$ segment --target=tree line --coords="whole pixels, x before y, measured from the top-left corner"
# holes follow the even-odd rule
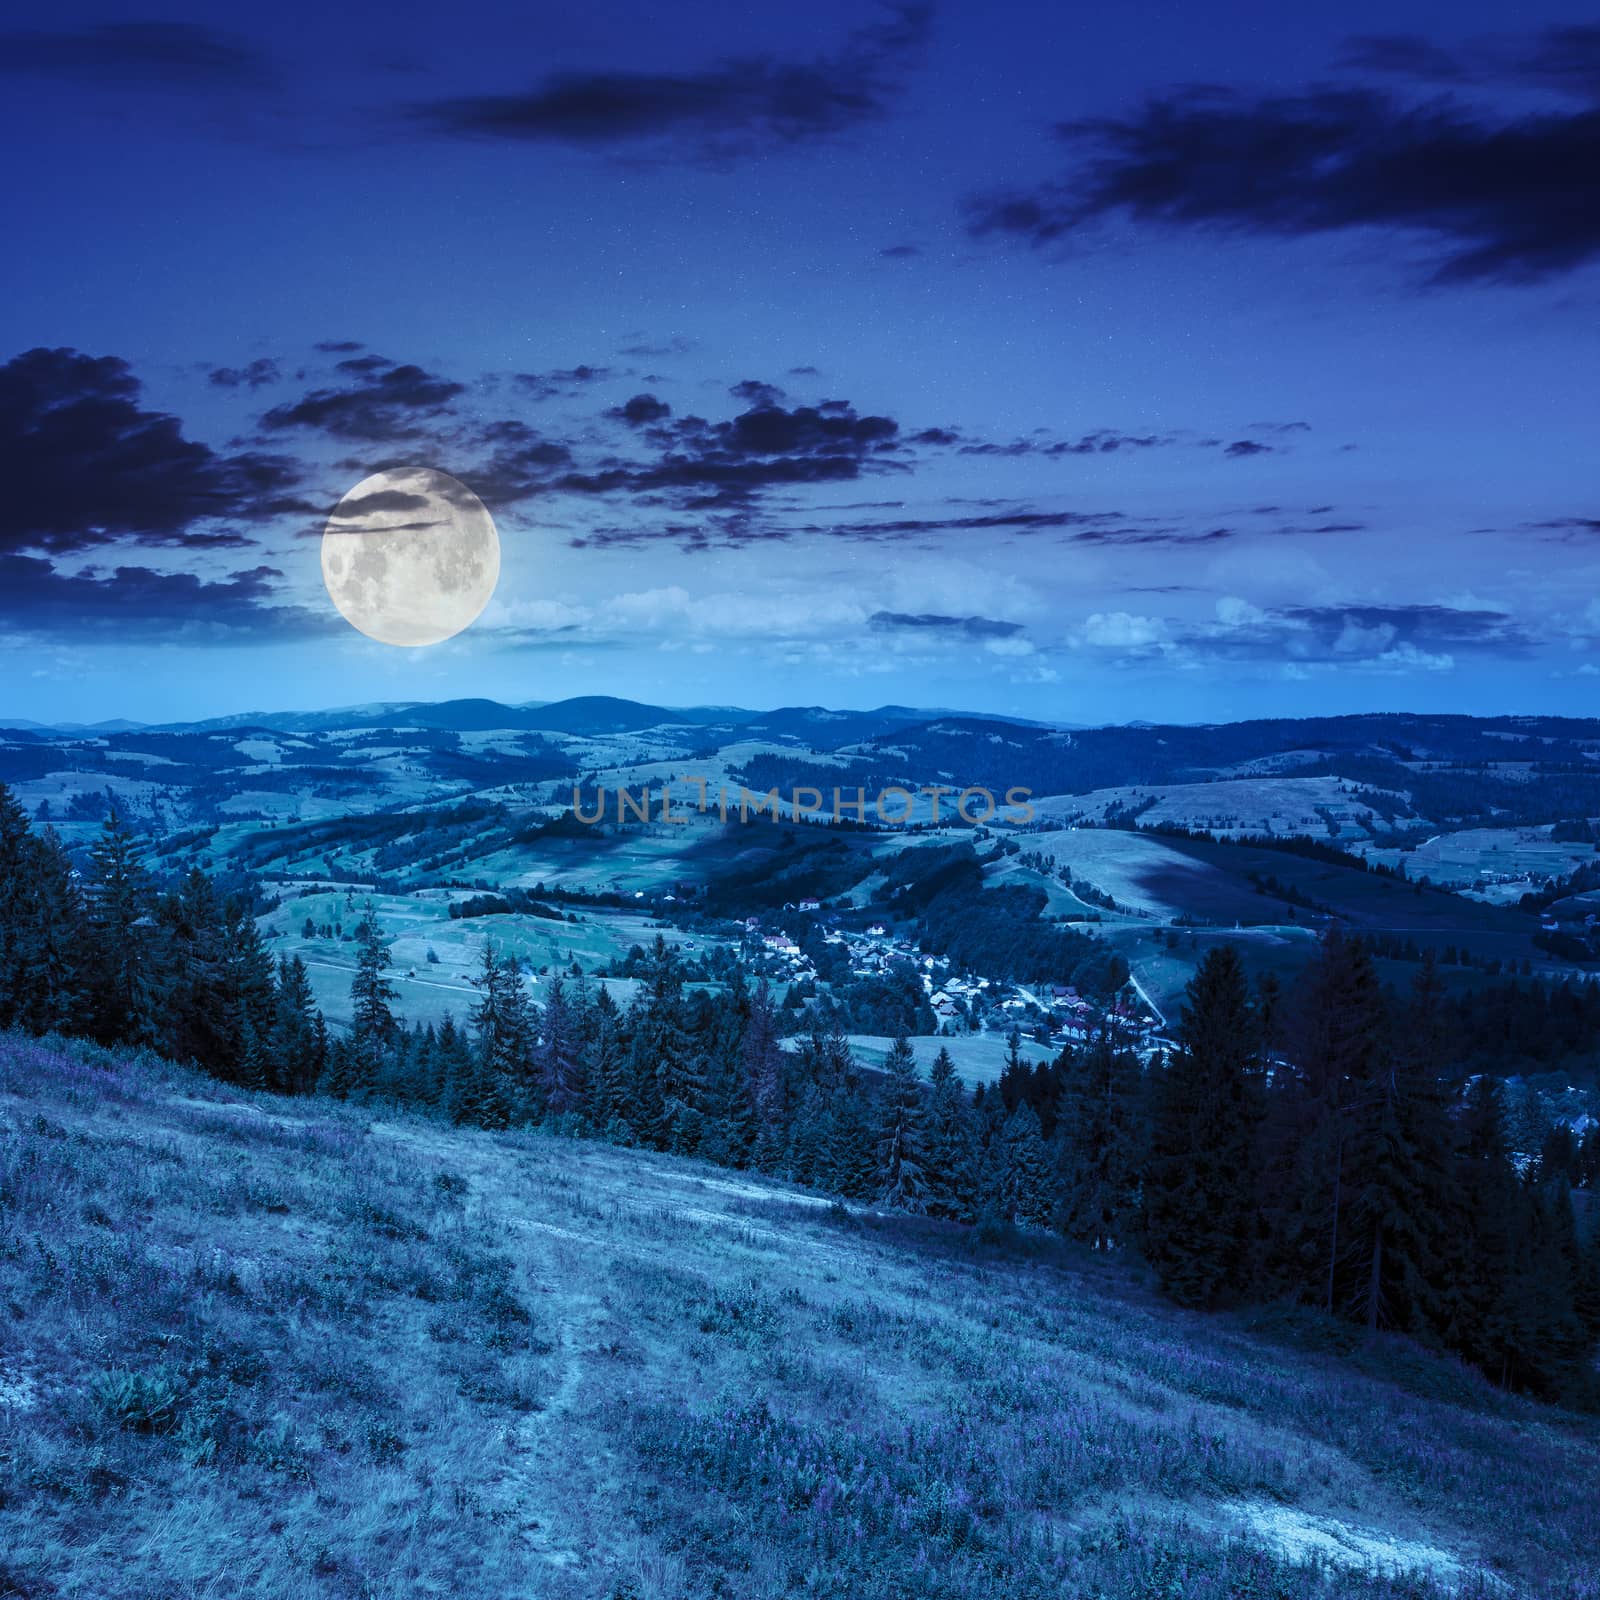
[[[0,786],[0,1025],[151,1047],[244,1087],[412,1105],[461,1125],[493,1129],[528,1123],[759,1171],[841,1196],[980,1227],[1051,1229],[1095,1249],[1142,1257],[1172,1299],[1197,1308],[1289,1300],[1460,1354],[1502,1385],[1568,1401],[1593,1403],[1600,1322],[1600,1239],[1577,1223],[1600,1168],[1598,1136],[1554,1138],[1531,1160],[1511,1151],[1499,1079],[1481,1073],[1460,1092],[1452,1076],[1452,1016],[1435,963],[1425,959],[1407,996],[1386,993],[1366,945],[1332,930],[1293,989],[1251,984],[1232,945],[1211,950],[1189,987],[1173,1055],[1145,1064],[1110,1022],[1089,1042],[1033,1067],[1022,1060],[1017,1036],[997,1085],[968,1092],[945,1048],[924,1080],[907,1039],[896,1038],[880,1071],[864,1071],[839,1024],[820,1013],[797,1035],[772,989],[734,969],[718,987],[690,987],[681,957],[661,938],[629,959],[636,986],[627,1006],[577,970],[551,978],[537,1007],[520,963],[484,942],[469,1016],[408,1028],[397,1012],[387,941],[369,906],[357,930],[349,1031],[327,1028],[298,957],[273,962],[239,896],[222,897],[200,869],[159,892],[144,877],[132,835],[111,815],[78,875],[53,832],[35,833],[12,795]]]

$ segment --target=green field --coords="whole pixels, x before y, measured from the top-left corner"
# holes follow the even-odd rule
[[[335,892],[291,893],[278,908],[259,920],[273,958],[298,954],[307,963],[317,1000],[332,1022],[348,1020],[350,981],[354,966],[354,944],[340,939],[304,939],[301,931],[308,915],[318,926],[340,923],[352,935],[369,899],[391,946],[393,969],[389,975],[398,993],[396,1009],[406,1022],[439,1023],[447,1012],[461,1021],[478,998],[470,979],[481,963],[485,942],[492,940],[499,951],[559,974],[575,960],[590,974],[624,957],[633,945],[650,946],[659,931],[674,946],[690,942],[681,931],[659,926],[646,913],[583,908],[577,922],[558,922],[519,914],[450,919],[447,906],[461,894],[426,890],[403,896],[370,895],[360,889],[348,897],[342,888]],[[611,982],[615,996],[625,1005],[634,988],[631,979]]]
[[[922,1075],[925,1079],[939,1049],[947,1048],[962,1080],[969,1085],[995,1082],[999,1077],[1010,1048],[1003,1034],[963,1034],[947,1037],[919,1035],[909,1040]],[[885,1036],[849,1035],[853,1055],[863,1066],[880,1068],[893,1042]],[[1024,1036],[1019,1051],[1030,1062],[1053,1060],[1058,1051]]]
[[[1043,798],[1035,803],[1041,819],[1078,818],[1099,823],[1110,813],[1138,809],[1141,824],[1171,823],[1221,834],[1277,833],[1336,839],[1343,846],[1418,821],[1407,814],[1403,797],[1395,797],[1400,811],[1392,825],[1356,794],[1355,786],[1335,776],[1298,777],[1265,770],[1250,776],[1220,778],[1205,782],[1125,786]]]

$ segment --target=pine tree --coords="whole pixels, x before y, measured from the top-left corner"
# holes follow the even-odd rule
[[[489,1128],[506,1127],[511,1119],[514,1097],[536,1114],[539,1107],[530,1104],[535,1098],[532,1046],[525,988],[519,967],[500,958],[492,942],[486,940],[479,974],[472,980],[480,995],[472,1017],[476,1040],[452,1098],[451,1113],[454,1121]]]
[[[223,907],[221,994],[231,1009],[232,1022],[223,1058],[206,1063],[211,1070],[223,1076],[232,1076],[243,1082],[247,1028],[256,1048],[261,1048],[270,1034],[277,1005],[273,966],[247,905],[232,898]]]
[[[371,1091],[378,1083],[386,1057],[398,1030],[392,1007],[398,994],[387,976],[391,964],[389,943],[384,937],[370,900],[356,931],[356,970],[351,987],[352,1016],[351,1035],[353,1081],[348,1092],[356,1094]]]
[[[877,1171],[875,1106],[870,1092],[864,1083],[842,1092],[834,1104],[830,1139],[825,1158],[826,1183],[828,1188],[848,1198],[865,1200],[872,1198],[876,1191]]]
[[[223,908],[210,878],[196,866],[190,870],[177,891],[162,898],[157,913],[168,972],[160,1041],[163,1051],[177,1060],[196,1062],[213,1073],[227,1072],[234,1061],[236,1010],[229,998],[227,976],[229,934]]]
[[[743,1032],[748,1020],[748,995],[726,995],[717,1011],[716,1021],[707,1038],[708,1053],[705,1071],[705,1120],[699,1151],[705,1159],[736,1168],[748,1165],[755,1142],[755,1124],[742,1065]]]
[[[149,1043],[153,1038],[153,975],[150,970],[153,921],[147,916],[148,884],[139,860],[137,842],[119,813],[111,809],[90,852],[86,894],[86,985],[88,992],[90,1032],[102,1042]]]
[[[1369,1288],[1373,1213],[1370,1201],[1363,1217],[1363,1240],[1353,1234],[1350,1210],[1353,1197],[1369,1176],[1352,1166],[1352,1137],[1358,1130],[1356,1116],[1375,1112],[1389,1064],[1388,1019],[1377,975],[1366,947],[1334,925],[1324,937],[1315,960],[1302,976],[1286,1032],[1286,1046],[1295,1068],[1278,1100],[1268,1138],[1268,1158],[1263,1184],[1272,1242],[1268,1270],[1285,1285],[1332,1313],[1355,1316]]]
[[[930,1070],[931,1090],[928,1111],[928,1171],[931,1209],[941,1216],[970,1221],[975,1213],[972,1163],[974,1134],[968,1112],[966,1096],[948,1049],[941,1045]]]
[[[1000,1196],[1000,1213],[1012,1220],[1032,1226],[1047,1226],[1051,1219],[1054,1209],[1052,1164],[1042,1134],[1040,1120],[1030,1102],[1023,1098],[1006,1119],[1000,1134],[1000,1145],[1003,1157]]]
[[[1452,1343],[1500,1384],[1508,1382],[1512,1334],[1509,1288],[1515,1267],[1523,1197],[1509,1159],[1501,1084],[1489,1075],[1480,1075],[1469,1084],[1459,1130],[1456,1169],[1459,1187],[1466,1203],[1464,1230],[1468,1243],[1466,1267],[1458,1292]]]
[[[877,1144],[877,1195],[882,1204],[917,1213],[927,1210],[929,1195],[926,1168],[926,1137],[925,1114],[915,1057],[908,1040],[903,1036],[894,1039],[885,1062],[886,1084],[880,1104]]]
[[[791,1128],[784,1164],[786,1175],[793,1181],[810,1186],[827,1184],[828,1178],[828,1153],[831,1140],[831,1117],[826,1100],[819,1086],[815,1082],[806,1084],[801,1093]]]
[[[23,951],[31,909],[31,886],[27,878],[34,868],[34,841],[25,811],[9,787],[0,782],[0,1029],[24,1022],[30,1005],[23,985]]]
[[[1446,1042],[1441,1003],[1443,988],[1431,955],[1419,967],[1403,1017],[1404,1027],[1372,1061],[1369,1077],[1353,1082],[1349,1149],[1351,1253],[1365,1266],[1366,1282],[1355,1302],[1369,1328],[1390,1327],[1424,1338],[1440,1334],[1454,1319],[1451,1296],[1460,1272],[1465,1205],[1453,1173],[1453,1134],[1441,1079]]]
[[[628,1121],[631,1079],[627,1052],[619,1035],[619,1014],[607,991],[602,988],[596,1003],[593,1033],[584,1048],[584,1068],[588,1083],[588,1099],[592,1119],[606,1138],[625,1145],[634,1143],[634,1133]]]
[[[1506,1292],[1508,1331],[1504,1360],[1505,1382],[1548,1398],[1594,1398],[1593,1348],[1576,1304],[1576,1271],[1578,1258],[1569,1191],[1563,1179],[1525,1189],[1515,1250]]]
[[[84,909],[71,864],[53,828],[22,841],[19,867],[12,888],[10,959],[9,977],[15,1008],[10,1020],[33,1033],[72,1029],[81,1015],[83,975],[82,929]]]
[[[995,1088],[985,1092],[981,1083],[974,1093],[970,1122],[973,1132],[973,1146],[970,1161],[970,1182],[974,1214],[979,1219],[1012,1217],[1013,1200],[1009,1160],[1004,1138],[1004,1129],[1008,1114],[1001,1094]]]
[[[337,1038],[330,1040],[325,1054],[323,1070],[318,1081],[318,1092],[339,1099],[347,1098],[359,1085],[359,1077],[353,1049],[349,1039]]]
[[[628,1121],[641,1140],[657,1148],[667,1149],[673,1140],[673,1126],[686,1107],[697,1110],[704,1089],[691,1058],[691,1046],[685,1023],[681,970],[675,953],[659,933],[645,961],[644,979],[629,1013],[630,1059],[633,1080],[628,1109]]]
[[[1243,1293],[1250,1273],[1256,1185],[1255,1158],[1259,1118],[1258,1027],[1243,967],[1234,946],[1213,948],[1188,986],[1180,1029],[1181,1049],[1152,1080],[1150,1149],[1142,1187],[1144,1251],[1166,1292],[1185,1305],[1208,1306]]]
[[[317,1025],[321,1014],[316,1010],[307,967],[299,955],[280,959],[268,1049],[269,1086],[282,1093],[299,1094],[308,1093],[316,1081],[319,1068]]]
[[[752,1161],[758,1169],[771,1172],[779,1168],[787,1145],[786,1079],[780,1037],[779,1012],[764,978],[751,996],[742,1049],[742,1063],[748,1099],[753,1109],[755,1133]]]
[[[1059,1115],[1061,1166],[1061,1223],[1068,1236],[1102,1250],[1123,1244],[1133,1225],[1137,1185],[1136,1152],[1140,1090],[1137,1062],[1110,1021],[1088,1047],[1074,1055],[1069,1064]]]
[[[579,1114],[586,1108],[587,1094],[580,1056],[579,1019],[574,1016],[563,981],[557,977],[551,983],[541,1021],[541,1035],[537,1057],[537,1067],[548,1115],[560,1117]]]
[[[240,1003],[235,1026],[239,1045],[239,1056],[237,1068],[238,1081],[245,1088],[255,1092],[264,1092],[269,1088],[268,1060],[266,1046],[257,1031],[248,1009]]]

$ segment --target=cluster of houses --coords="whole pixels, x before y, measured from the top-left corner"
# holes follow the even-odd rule
[[[1083,1043],[1094,1036],[1112,1018],[1131,1041],[1154,1047],[1154,1020],[1119,999],[1110,1009],[1091,1003],[1071,985],[1029,986],[951,971],[949,957],[925,954],[877,922],[860,931],[841,929],[836,923],[827,927],[823,937],[826,944],[846,947],[852,974],[858,977],[881,975],[894,965],[910,965],[918,969],[922,986],[942,1032],[966,1031],[974,1017],[981,1028],[1004,1030],[1022,1026],[1053,1044]],[[748,937],[759,940],[772,974],[795,982],[816,975],[813,965],[787,931],[762,932],[761,918],[750,916],[743,922]],[[820,908],[815,900],[806,900],[786,909],[815,912]]]

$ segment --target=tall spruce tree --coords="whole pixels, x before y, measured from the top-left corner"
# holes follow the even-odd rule
[[[915,1056],[907,1038],[902,1035],[893,1041],[885,1062],[886,1082],[880,1103],[877,1145],[877,1195],[880,1203],[913,1212],[925,1212],[929,1202],[929,1186],[926,1168],[926,1135],[925,1112]]]
[[[540,1036],[537,1057],[537,1069],[542,1086],[546,1111],[551,1116],[575,1116],[586,1110],[587,1088],[580,1058],[582,1019],[574,1014],[564,982],[558,977],[551,982],[540,1021]]]
[[[23,948],[29,933],[32,887],[27,879],[34,869],[34,842],[26,813],[10,788],[0,782],[0,1029],[24,1022],[29,1007],[23,984]]]
[[[1052,1164],[1039,1117],[1030,1101],[1023,1097],[1007,1117],[1000,1134],[1002,1156],[1000,1196],[1002,1214],[1013,1221],[1036,1227],[1047,1226],[1052,1220],[1055,1204]]]
[[[762,1171],[776,1171],[781,1163],[787,1143],[788,1108],[786,1102],[786,1079],[778,1008],[764,977],[751,995],[741,1054],[748,1100],[752,1108],[754,1124],[752,1163]]]
[[[472,980],[480,996],[472,1014],[476,1048],[470,1052],[468,1066],[456,1083],[451,1109],[454,1121],[489,1128],[507,1127],[516,1101],[526,1109],[533,1090],[533,1049],[525,989],[519,965],[501,958],[492,941],[485,941],[479,973]]]
[[[1142,1186],[1144,1251],[1166,1292],[1183,1304],[1207,1307],[1243,1294],[1251,1272],[1256,1192],[1255,1162],[1260,1108],[1258,1023],[1242,963],[1234,946],[1222,945],[1209,952],[1188,987],[1180,1025],[1180,1049],[1154,1077],[1150,1089],[1151,1126],[1148,1158]]]
[[[306,964],[298,954],[280,959],[269,1040],[269,1083],[276,1091],[291,1094],[306,1094],[315,1084],[321,1067],[317,1025],[321,1015],[316,1008]]]
[[[154,1037],[153,919],[149,918],[149,883],[139,860],[138,842],[115,807],[111,808],[90,851],[86,887],[86,974],[90,1032],[102,1042],[150,1043]]]
[[[15,998],[10,1021],[32,1032],[71,1031],[81,1022],[83,994],[82,899],[74,871],[56,832],[48,827],[42,835],[23,840],[10,913],[13,919],[9,955],[9,985]]]
[[[1453,1136],[1442,1079],[1446,1041],[1442,1015],[1442,984],[1431,958],[1419,968],[1403,1016],[1404,1026],[1383,1051],[1369,1057],[1369,1076],[1353,1082],[1349,1148],[1351,1249],[1366,1274],[1353,1303],[1371,1329],[1392,1328],[1424,1338],[1439,1335],[1453,1320],[1450,1296],[1462,1264],[1459,1251],[1465,1207],[1453,1171]]]
[[[1360,1130],[1358,1116],[1374,1117],[1390,1062],[1389,1020],[1377,974],[1365,944],[1346,937],[1335,923],[1324,936],[1315,959],[1301,977],[1286,1028],[1286,1049],[1296,1068],[1287,1078],[1270,1126],[1263,1192],[1271,1237],[1270,1271],[1286,1287],[1330,1312],[1352,1317],[1364,1301],[1370,1274],[1371,1213],[1363,1216],[1364,1240],[1354,1237],[1350,1207],[1369,1174],[1352,1166],[1352,1139]]]
[[[1109,1018],[1089,1045],[1071,1056],[1057,1122],[1060,1135],[1060,1218],[1066,1235],[1102,1250],[1124,1245],[1136,1225],[1138,1114],[1141,1092],[1138,1063],[1115,1023]]]
[[[229,998],[228,969],[228,928],[223,905],[209,876],[198,867],[191,868],[176,891],[162,897],[157,912],[167,970],[160,1047],[177,1061],[192,1061],[220,1076],[230,1070],[233,1058],[236,1011]]]
[[[391,966],[390,946],[384,935],[370,900],[356,929],[356,970],[351,986],[352,1021],[351,1028],[351,1082],[347,1092],[359,1094],[376,1088],[384,1067],[386,1057],[396,1038],[398,1030],[393,1008],[398,993],[387,975]]]
[[[941,1046],[931,1067],[928,1113],[928,1168],[930,1207],[937,1215],[960,1220],[971,1220],[974,1214],[973,1134],[965,1092],[948,1048]]]

